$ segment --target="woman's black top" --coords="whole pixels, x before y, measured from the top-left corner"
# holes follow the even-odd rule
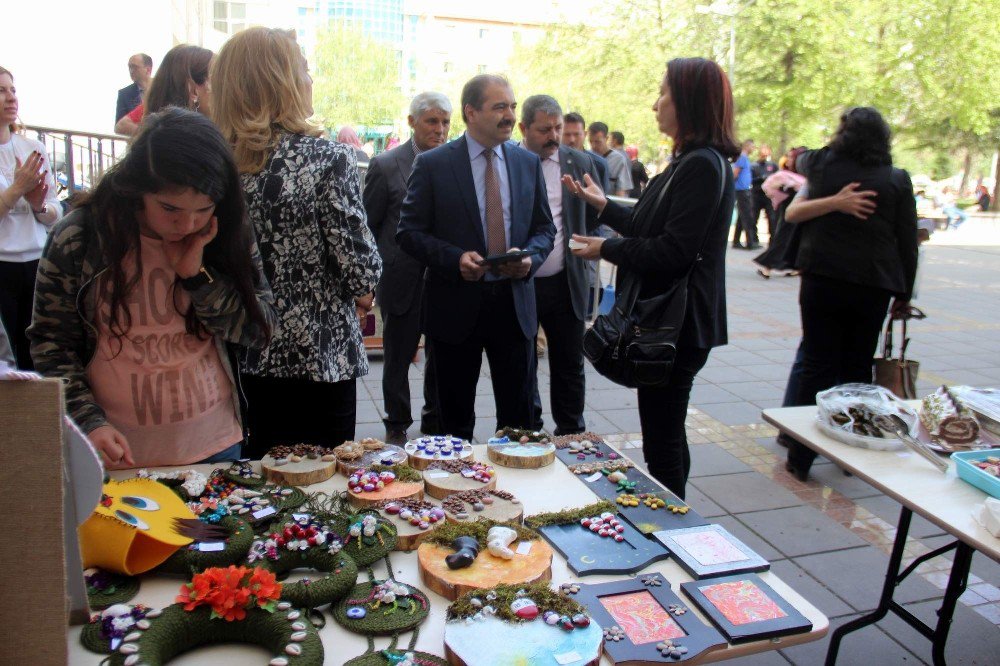
[[[735,200],[733,174],[727,163],[706,150],[697,150],[685,160],[683,155],[677,156],[666,170],[651,180],[632,210],[609,201],[599,219],[623,235],[623,238],[609,239],[602,244],[601,257],[619,266],[619,281],[625,272],[636,271],[642,278],[641,298],[665,292],[677,278],[682,278],[702,251],[689,280],[687,310],[680,338],[681,345],[705,349],[728,344],[725,285],[725,253]],[[675,169],[679,169],[664,198],[658,197]],[[713,218],[720,190],[722,180],[722,199]]]
[[[861,190],[877,191],[876,210],[865,221],[840,212],[830,213],[802,223],[801,239],[797,259],[797,267],[804,272],[884,289],[904,300],[909,300],[912,294],[918,255],[917,246],[916,207],[911,180],[907,172],[889,165],[863,166],[828,149],[823,149],[810,156],[805,174],[808,180],[808,197],[814,199],[834,195],[851,182],[859,182]]]

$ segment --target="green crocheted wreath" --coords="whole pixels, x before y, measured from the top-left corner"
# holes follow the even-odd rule
[[[394,666],[407,660],[411,663],[421,666],[448,666],[449,662],[444,659],[428,653],[413,650],[387,649],[374,652],[370,652],[345,662],[343,666]]]
[[[270,663],[291,666],[322,666],[324,659],[324,649],[316,629],[286,602],[281,602],[274,613],[258,608],[247,609],[244,620],[230,621],[211,617],[212,609],[202,606],[186,612],[181,604],[168,605],[161,614],[150,621],[134,640],[123,643],[110,658],[110,666],[159,666],[168,662],[176,656],[203,646],[224,643],[246,643],[259,645],[276,655]]]
[[[355,514],[342,514],[333,517],[331,525],[336,533],[342,536],[343,551],[351,556],[359,567],[366,567],[388,555],[395,547],[397,540],[397,529],[394,524],[374,511],[365,511]]]
[[[97,569],[87,569],[84,573],[87,590],[89,607],[96,610],[101,610],[113,605],[127,602],[136,596],[140,587],[140,580],[136,577],[132,577]]]
[[[223,474],[224,478],[241,486],[255,489],[265,485],[266,480],[262,474],[254,470],[251,464],[247,461],[235,461],[230,466]]]
[[[136,623],[145,619],[149,612],[154,616],[160,613],[140,604],[135,605],[117,604],[99,613],[93,614],[90,622],[83,627],[80,636],[81,644],[89,651],[100,654],[109,654],[113,653],[112,642],[119,644],[127,637],[133,639],[139,635]]]
[[[347,596],[332,607],[331,612],[335,620],[346,629],[352,632],[370,636],[387,635],[394,635],[414,629],[428,616],[430,605],[428,598],[416,587],[392,580],[361,583],[355,586]]]
[[[233,516],[225,516],[218,522],[218,526],[226,530],[228,535],[225,541],[225,548],[220,551],[203,551],[186,547],[180,549],[154,570],[155,573],[183,575],[188,576],[210,567],[217,567],[240,563],[246,558],[254,538],[253,530],[245,521]]]

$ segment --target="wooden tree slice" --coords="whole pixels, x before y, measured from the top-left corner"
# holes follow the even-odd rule
[[[489,491],[481,489],[453,494],[448,496],[442,500],[442,505],[446,512],[447,519],[452,522],[473,522],[481,518],[485,518],[498,522],[522,522],[524,514],[523,504],[510,493],[500,490]],[[484,505],[481,510],[475,510],[476,502],[480,502]]]
[[[348,500],[354,507],[364,508],[379,505],[388,500],[399,500],[412,499],[419,500],[423,498],[423,482],[404,482],[396,481],[386,486],[380,490],[357,493],[348,489]]]
[[[434,436],[432,437],[422,437],[406,443],[403,448],[409,457],[409,464],[416,469],[421,470],[425,469],[436,461],[459,460],[471,459],[473,452],[472,443],[456,437]],[[441,452],[440,447],[445,445],[450,447],[448,453]]]
[[[418,564],[422,581],[430,589],[450,600],[455,600],[462,594],[471,590],[491,588],[501,583],[519,585],[550,580],[553,551],[543,539],[512,543],[510,547],[516,551],[520,543],[532,544],[526,554],[516,553],[513,559],[509,560],[493,556],[487,549],[483,549],[470,567],[453,570],[448,568],[445,558],[455,552],[450,547],[432,543],[422,543],[417,549]]]
[[[350,476],[354,471],[360,468],[366,468],[378,464],[384,464],[393,465],[407,462],[407,455],[401,447],[390,444],[386,444],[380,449],[367,450],[361,457],[351,460],[337,459],[337,470],[346,476]]]
[[[381,507],[377,510],[381,516],[393,524],[397,530],[397,541],[395,550],[406,552],[414,550],[438,527],[446,522],[442,520],[437,523],[430,523],[427,529],[412,525],[409,520],[405,520],[397,514],[391,514]],[[420,502],[421,505],[434,506],[431,502]]]
[[[524,469],[535,469],[550,465],[555,459],[555,446],[550,443],[537,443],[531,442],[524,444],[516,442],[510,442],[496,443],[492,442],[487,444],[487,453],[490,460],[497,464],[508,467]]]
[[[336,473],[337,464],[335,459],[330,460],[303,458],[298,462],[288,462],[279,466],[271,455],[267,455],[261,461],[261,469],[268,481],[272,483],[295,486],[306,486],[326,481]]]
[[[426,493],[432,497],[439,499],[444,499],[450,495],[467,491],[480,489],[491,490],[496,487],[496,474],[490,480],[484,483],[473,478],[466,478],[459,472],[454,472],[443,469],[437,469],[432,467],[424,470],[423,475]]]

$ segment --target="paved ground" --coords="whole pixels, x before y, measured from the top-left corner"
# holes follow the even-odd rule
[[[748,252],[732,251],[727,256],[730,345],[714,351],[694,387],[688,421],[693,463],[687,500],[703,515],[723,525],[772,562],[772,569],[830,617],[834,628],[876,606],[899,513],[899,504],[820,458],[814,467],[811,480],[803,485],[783,471],[784,450],[774,443],[775,430],[761,421],[761,409],[779,406],[799,335],[796,278],[774,277],[766,282],[754,273]],[[929,317],[911,328],[910,355],[922,362],[918,389],[926,394],[942,383],[1000,386],[1000,238],[971,229],[936,234],[926,251],[917,303]],[[1000,637],[1000,565],[976,553],[968,589],[957,609],[946,656],[950,664],[995,664]],[[901,620],[891,617],[848,637],[842,646],[839,664],[930,664],[929,643]],[[587,371],[587,427],[623,447],[641,464],[641,440],[635,394]],[[932,622],[951,562],[940,557],[921,566],[919,575],[905,582],[896,594],[915,615]],[[358,436],[382,436],[381,361],[373,354],[371,374],[359,385]],[[829,639],[738,661],[747,665],[820,664],[825,654]],[[485,362],[478,390],[476,437],[483,442],[495,428],[493,399]],[[912,558],[949,541],[937,527],[915,516],[907,553]],[[411,366],[412,394],[421,397],[422,366]],[[543,360],[539,378],[547,407],[548,367]],[[976,245],[958,246],[958,233]],[[422,399],[414,402],[414,414],[418,415]]]

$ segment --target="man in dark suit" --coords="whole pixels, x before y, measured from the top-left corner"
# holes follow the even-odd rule
[[[462,91],[462,115],[468,129],[462,138],[416,157],[402,208],[397,240],[402,249],[426,266],[423,294],[423,328],[436,378],[441,430],[470,440],[473,434],[475,392],[484,349],[490,365],[498,426],[531,427],[532,420],[534,341],[537,325],[533,275],[551,252],[555,235],[539,158],[509,142],[516,117],[513,91],[504,77],[480,74],[467,82]],[[483,258],[500,256],[518,248],[535,254],[493,265],[484,265]]]
[[[133,83],[118,91],[116,110],[115,123],[135,108],[142,102],[143,96],[151,81],[153,62],[149,54],[139,53],[130,57],[128,61],[129,75]]]
[[[560,177],[567,175],[582,182],[585,172],[596,182],[599,177],[592,158],[587,154],[560,144],[563,127],[562,109],[555,99],[547,95],[534,95],[522,104],[520,128],[523,147],[539,156],[556,233],[553,250],[536,273],[534,279],[538,320],[548,339],[548,353],[551,382],[551,408],[557,435],[585,432],[584,411],[585,380],[583,351],[584,322],[587,314],[589,288],[587,262],[569,253],[569,240],[572,234],[590,235],[598,225],[596,210],[566,192]],[[542,407],[536,379],[533,404],[534,427],[542,428]]]
[[[383,324],[383,344],[384,356],[382,386],[385,414],[386,442],[400,444],[407,440],[407,430],[412,423],[408,369],[418,347],[420,335],[420,287],[424,269],[422,265],[398,247],[396,238],[401,206],[407,190],[407,183],[416,155],[444,144],[447,140],[452,110],[451,102],[442,93],[424,92],[412,99],[408,121],[413,133],[410,140],[371,159],[365,180],[363,197],[369,225],[376,239],[383,262],[383,273],[376,290],[376,300],[379,305]],[[425,352],[424,407],[422,411],[421,430],[425,433],[437,433],[440,429],[437,424],[436,401],[432,366]]]

